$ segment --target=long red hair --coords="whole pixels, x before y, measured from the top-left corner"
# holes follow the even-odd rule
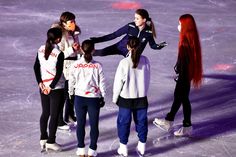
[[[179,57],[185,56],[181,54],[182,51],[180,50],[182,46],[187,47],[188,49],[187,54],[189,57],[188,72],[189,76],[189,80],[192,81],[193,86],[196,88],[200,86],[202,82],[202,72],[203,74],[202,61],[201,48],[198,31],[197,28],[195,21],[192,15],[188,14],[183,14],[185,15],[180,16],[179,20],[181,24],[180,36],[179,41]],[[184,58],[179,58],[182,59],[186,59]]]

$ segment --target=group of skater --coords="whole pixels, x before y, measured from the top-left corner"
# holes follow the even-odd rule
[[[116,104],[119,108],[117,119],[117,129],[119,140],[119,147],[116,152],[121,156],[128,157],[128,147],[127,147],[130,131],[131,122],[133,117],[139,140],[137,144],[136,151],[139,156],[144,156],[146,148],[146,144],[148,132],[148,92],[150,81],[150,63],[148,58],[142,54],[147,44],[153,49],[159,50],[168,45],[164,42],[157,44],[154,39],[156,37],[155,26],[146,9],[136,9],[134,16],[134,22],[131,22],[112,33],[101,37],[94,37],[84,40],[80,45],[79,38],[81,30],[76,23],[74,14],[70,12],[63,12],[58,23],[54,23],[51,28],[47,31],[47,40],[38,50],[34,66],[34,70],[40,93],[42,109],[42,113],[40,119],[40,145],[42,150],[47,150],[61,151],[62,147],[56,143],[56,134],[57,128],[68,129],[68,122],[76,123],[77,146],[76,155],[83,157],[93,157],[97,156],[97,143],[99,135],[99,121],[100,109],[105,105],[106,89],[106,81],[102,65],[101,63],[94,60],[94,56],[122,55],[126,57],[119,62],[114,79],[112,102]],[[171,130],[175,116],[182,103],[184,116],[183,127],[173,133],[177,136],[186,136],[191,135],[192,130],[191,117],[191,105],[189,99],[189,95],[191,84],[196,88],[200,87],[202,78],[202,72],[201,49],[198,32],[194,18],[191,14],[180,15],[178,27],[179,33],[178,57],[174,69],[177,74],[174,96],[174,100],[170,111],[164,119],[159,118],[155,118],[153,122],[158,127],[167,131]],[[112,40],[123,35],[124,36],[120,41],[103,49],[95,49],[95,44],[101,42]],[[86,119],[88,113],[90,128],[90,143],[87,153],[84,144]]]

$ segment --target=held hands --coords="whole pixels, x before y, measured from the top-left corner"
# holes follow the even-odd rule
[[[45,96],[46,95],[50,94],[51,90],[51,88],[50,87],[46,87],[44,91]]]
[[[105,104],[104,97],[100,97],[102,98],[99,98],[99,104],[100,108],[104,107]]]
[[[74,95],[69,94],[69,101],[72,105],[74,102]]]
[[[74,50],[75,51],[79,51],[80,50],[80,46],[79,43],[73,43],[72,46]]]
[[[39,86],[39,87],[42,92],[45,88],[45,85],[41,82],[40,81]]]
[[[39,84],[39,87],[42,93],[46,95],[50,94],[51,90],[51,88],[50,87],[46,87],[41,81]]]

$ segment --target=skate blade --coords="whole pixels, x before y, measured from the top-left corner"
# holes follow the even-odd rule
[[[117,151],[118,155],[115,156],[118,157],[129,157],[127,156],[122,155],[124,154],[119,154]]]
[[[115,156],[118,157],[127,157],[129,156],[120,155]]]
[[[41,153],[42,153],[46,152],[46,148],[42,148],[44,149],[41,149]]]
[[[170,132],[170,130],[167,130],[159,125],[154,121],[153,120],[153,124],[160,129],[167,132]]]
[[[58,127],[58,131],[67,133],[68,131],[70,134],[71,130],[72,129],[59,129]]]
[[[136,152],[139,157],[144,157],[144,155],[143,155],[139,152],[137,148],[136,147]]]
[[[153,139],[152,143],[153,141],[153,145],[158,145],[163,144],[163,143],[174,139],[176,137],[171,134],[169,134],[165,133],[164,135],[159,137],[155,139]]]
[[[46,148],[44,152],[47,153],[59,152],[64,151],[62,149],[56,150],[48,148],[47,150]]]
[[[180,135],[175,135],[174,133],[174,137],[179,138],[184,137],[188,138],[192,138],[193,137],[192,134],[188,134]]]

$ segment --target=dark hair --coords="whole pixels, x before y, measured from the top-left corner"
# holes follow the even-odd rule
[[[127,44],[131,49],[131,57],[133,64],[133,68],[137,68],[137,66],[138,66],[141,54],[139,47],[139,44],[140,42],[138,38],[134,36],[130,36],[128,41]]]
[[[63,23],[65,23],[70,20],[75,20],[76,16],[72,13],[68,11],[64,12],[63,12],[60,17],[60,25],[63,29],[64,28],[63,25]],[[77,24],[75,30],[80,32],[81,34],[81,30],[79,26]]]
[[[64,23],[63,22],[65,23],[70,20],[75,20],[75,15],[73,13],[66,11],[68,12],[63,12],[60,17],[60,23]]]
[[[154,23],[153,24],[151,17],[150,19],[149,14],[147,10],[143,9],[137,9],[135,13],[139,15],[144,19],[146,19],[146,24],[151,27],[152,33],[154,38],[155,37],[156,39],[156,33]]]
[[[86,40],[82,42],[82,46],[81,47],[84,53],[84,57],[86,62],[88,63],[91,62],[92,58],[92,53],[94,49],[94,42],[91,41],[93,40]]]
[[[189,80],[192,81],[193,86],[196,88],[200,86],[202,82],[202,75],[203,71],[202,66],[202,61],[201,48],[198,31],[197,28],[195,21],[192,15],[188,14],[183,14],[185,15],[180,16],[179,20],[181,24],[180,38],[179,41],[179,57],[182,59],[186,59],[183,57],[187,56],[182,54],[184,53],[181,51],[181,47],[183,46],[188,47],[189,51],[187,51],[189,58],[188,73],[189,71]]]
[[[45,46],[45,56],[44,56],[46,60],[47,60],[52,51],[54,47],[54,44],[56,44],[55,40],[56,42],[56,38],[57,39],[62,37],[62,30],[60,28],[56,27],[54,28],[50,28],[47,33],[47,38]]]

